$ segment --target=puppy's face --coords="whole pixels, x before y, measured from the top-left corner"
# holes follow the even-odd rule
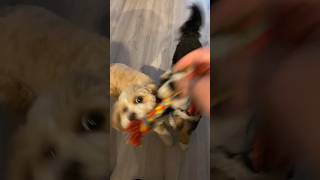
[[[183,79],[188,72],[184,72],[172,73],[170,70],[166,72],[161,76],[161,85],[159,89],[158,90],[157,96],[162,99],[165,98],[174,96],[179,90],[176,84],[177,84],[177,82]],[[189,98],[185,97],[179,97],[179,96],[173,100],[173,108],[180,108],[184,109],[188,107],[187,106]]]
[[[106,82],[91,78],[80,78],[72,79],[73,82],[60,85],[60,87],[48,93],[39,96],[35,101],[28,114],[26,123],[20,127],[14,140],[14,145],[11,157],[9,177],[13,180],[90,180],[108,179],[109,174],[108,169],[108,134],[109,130],[108,111],[106,93],[106,88],[102,84]]]
[[[143,119],[149,112],[153,110],[157,103],[157,99],[155,93],[157,87],[153,84],[149,84],[145,85],[135,85],[128,88],[123,91],[122,92],[119,97],[113,108],[113,116],[112,121],[113,127],[119,130],[125,130],[129,125],[130,121]]]

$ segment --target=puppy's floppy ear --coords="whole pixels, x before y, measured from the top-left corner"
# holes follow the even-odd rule
[[[111,123],[112,127],[117,130],[120,131],[122,130],[121,124],[119,123],[121,123],[120,114],[121,113],[120,106],[117,101],[113,106],[112,116]]]
[[[110,96],[117,98],[120,94],[121,93],[121,89],[117,86],[119,86],[119,82],[121,79],[121,77],[125,75],[128,70],[128,67],[126,65],[118,63],[115,63],[110,65],[109,80],[110,81],[109,86],[109,90]]]
[[[113,84],[108,85],[110,86],[109,91],[111,97],[115,97],[115,98],[119,97],[120,93],[120,91],[115,87],[113,87]]]
[[[3,75],[0,75],[0,108],[4,108],[6,110],[14,113],[18,115],[24,115],[26,114],[35,98],[35,94],[32,89],[27,86],[26,84],[19,80],[14,78]]]

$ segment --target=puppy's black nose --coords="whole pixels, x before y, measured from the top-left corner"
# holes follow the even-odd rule
[[[83,166],[80,162],[76,161],[70,161],[66,166],[64,170],[62,172],[62,180],[81,180],[83,179],[82,172],[84,167]]]
[[[133,121],[131,120],[137,120],[137,118],[136,113],[130,113],[129,118],[129,120]]]

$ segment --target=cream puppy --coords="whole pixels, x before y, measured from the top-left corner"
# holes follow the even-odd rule
[[[117,99],[113,107],[112,122],[113,127],[118,130],[122,131],[126,129],[129,125],[131,121],[138,120],[145,118],[147,114],[153,110],[157,104],[157,87],[150,77],[123,64],[112,64],[110,70],[110,95],[116,97]],[[173,143],[172,137],[171,135],[162,122],[156,125],[154,130],[159,136],[164,143],[169,146]]]

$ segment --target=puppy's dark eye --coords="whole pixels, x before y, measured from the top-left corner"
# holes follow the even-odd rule
[[[44,151],[44,158],[48,160],[52,160],[56,159],[57,155],[57,153],[56,149],[52,146],[49,146],[45,148]]]
[[[134,103],[137,104],[143,103],[143,97],[141,96],[137,96],[135,99]]]
[[[82,130],[88,132],[94,132],[102,129],[105,119],[105,117],[103,113],[99,112],[91,112],[83,116],[81,122]]]

